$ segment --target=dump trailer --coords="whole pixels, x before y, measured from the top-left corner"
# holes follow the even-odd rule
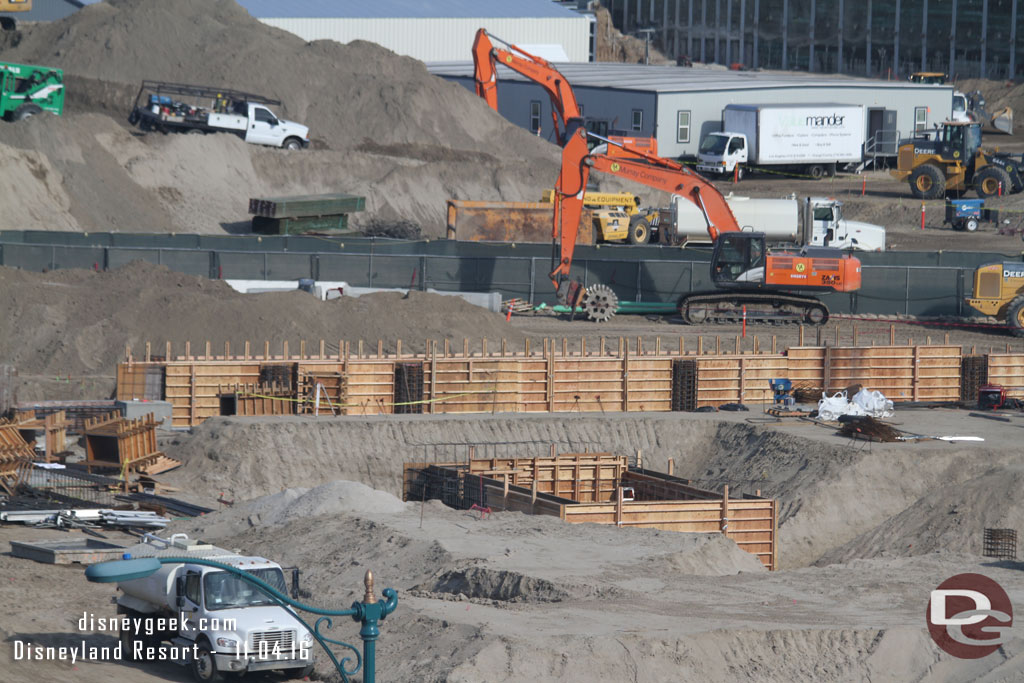
[[[722,132],[710,133],[703,139],[699,148],[697,170],[704,175],[726,175],[740,179],[745,173],[758,170],[795,173],[817,178],[835,174],[838,166],[862,161],[866,133],[864,108],[859,105],[825,104],[773,104],[769,105],[726,105],[722,117]]]
[[[122,655],[126,660],[145,661],[155,652],[160,657],[188,667],[196,681],[215,681],[223,674],[243,675],[250,672],[275,670],[300,679],[312,673],[314,663],[312,634],[300,621],[257,587],[222,569],[186,562],[164,565],[150,576],[118,582],[117,612]],[[246,556],[194,540],[181,533],[165,539],[147,533],[142,543],[126,549],[132,558],[153,557],[202,558],[239,568],[277,589],[280,593],[288,593],[281,565],[261,557]]]
[[[554,204],[545,202],[503,202],[455,200],[447,201],[447,239],[462,241],[495,242],[547,243],[552,241],[552,223],[554,219]],[[593,220],[589,211],[584,211],[581,216],[579,228],[579,244],[594,244]]]
[[[150,131],[200,134],[224,132],[235,135],[250,143],[293,149],[300,149],[310,146],[309,131],[307,126],[278,117],[269,107],[282,105],[281,101],[256,94],[224,88],[144,80],[138,92],[128,119],[129,123],[144,131]]]
[[[3,80],[0,86],[0,116],[9,121],[20,121],[45,111],[62,116],[65,96],[63,71],[52,67],[0,62],[0,72]]]

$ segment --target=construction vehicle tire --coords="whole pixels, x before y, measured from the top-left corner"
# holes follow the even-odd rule
[[[817,180],[822,178],[825,174],[825,170],[823,166],[815,164],[807,168],[807,172],[809,176],[813,179]]]
[[[1009,175],[1001,168],[994,166],[986,166],[977,175],[974,182],[977,195],[983,199],[994,196],[999,195],[999,188],[1001,183],[1003,193],[1009,193],[1011,189]]]
[[[26,103],[17,108],[12,115],[12,121],[22,121],[42,112],[43,110],[37,105],[30,103]]]
[[[651,233],[651,227],[646,217],[637,215],[630,218],[628,237],[629,244],[640,245],[646,244],[650,241]]]
[[[1015,336],[1024,337],[1024,295],[1020,295],[1011,301],[1007,310],[1007,318],[1006,323],[1011,333]]]
[[[945,178],[941,170],[932,164],[922,164],[911,173],[909,180],[912,195],[919,199],[934,199],[942,197],[945,191]]]
[[[131,113],[129,114],[128,121],[130,125],[135,126],[137,125],[140,119],[140,115],[137,109],[133,109]]]

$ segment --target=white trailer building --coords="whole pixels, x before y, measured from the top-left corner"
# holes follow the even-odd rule
[[[555,65],[572,85],[590,130],[601,135],[611,130],[657,138],[659,154],[667,157],[696,156],[701,139],[710,132],[721,131],[723,110],[728,104],[753,105],[828,103],[865,106],[865,138],[887,146],[882,152],[895,156],[895,141],[951,117],[953,85],[927,85],[816,74],[747,72],[708,68],[606,63],[563,63]],[[513,122],[554,141],[550,101],[541,88],[509,70],[499,67],[498,105],[500,113]],[[474,90],[472,62],[428,63],[429,71]]]
[[[362,40],[379,44],[398,54],[409,56],[426,62],[464,59],[469,53],[476,31],[483,27],[505,40],[533,48],[544,57],[573,62],[585,62],[593,59],[594,16],[547,0],[371,0],[242,0],[238,3],[261,22],[290,32],[308,41],[328,39],[343,43]]]

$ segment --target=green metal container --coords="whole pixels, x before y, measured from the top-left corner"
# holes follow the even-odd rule
[[[339,214],[346,214],[365,210],[365,197],[341,193],[268,198],[251,198],[249,204],[249,213],[257,216],[269,218],[286,218],[316,216],[331,216]]]
[[[252,220],[252,229],[253,233],[269,235],[291,235],[315,232],[322,232],[335,234],[348,231],[348,214],[337,214],[333,215],[298,217],[270,218],[255,215]]]

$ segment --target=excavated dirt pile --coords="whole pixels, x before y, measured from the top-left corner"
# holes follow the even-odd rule
[[[67,115],[61,119],[46,117],[0,128],[0,155],[19,180],[0,190],[6,210],[0,228],[29,229],[212,232],[245,230],[247,199],[252,196],[345,191],[367,195],[367,213],[352,216],[356,225],[371,217],[412,220],[429,236],[442,234],[446,199],[536,200],[557,175],[557,148],[506,121],[465,88],[430,75],[422,63],[361,40],[345,45],[330,41],[305,42],[296,36],[262,24],[231,0],[183,0],[173,3],[115,0],[88,6],[65,19],[0,36],[0,59],[58,66],[67,73]],[[283,101],[282,115],[309,125],[314,148],[294,153],[251,145],[224,134],[187,141],[186,136],[143,135],[124,123],[142,79],[208,84],[259,93]]]
[[[238,351],[247,340],[259,348],[268,339],[279,354],[282,341],[289,340],[294,351],[301,339],[316,345],[323,338],[329,349],[336,352],[339,340],[364,341],[375,350],[377,340],[383,340],[385,348],[393,350],[397,339],[403,340],[403,349],[422,351],[426,340],[480,338],[520,340],[521,336],[508,327],[502,316],[455,298],[425,293],[381,293],[322,302],[302,291],[241,295],[223,282],[174,272],[161,266],[135,262],[112,272],[65,270],[39,274],[0,267],[0,320],[0,362],[15,364],[23,378],[34,374],[67,376],[111,374],[127,343],[139,351],[150,340],[162,355],[164,342],[173,341],[177,353],[183,353],[183,342],[191,341],[195,350],[208,339],[220,353],[226,340]]]

